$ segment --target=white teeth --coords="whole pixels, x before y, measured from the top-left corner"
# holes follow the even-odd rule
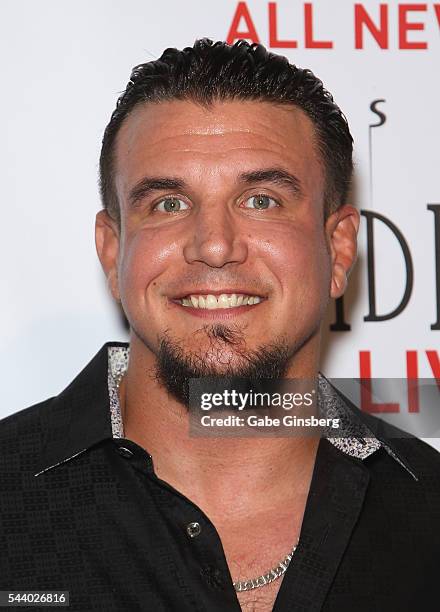
[[[221,294],[218,298],[217,303],[218,301],[218,306],[222,308],[229,308],[230,306],[228,296],[225,294]]]
[[[212,294],[204,295],[191,295],[181,299],[180,302],[183,306],[196,308],[215,309],[225,309],[237,307],[244,305],[254,305],[260,303],[263,299],[259,297],[232,293],[234,294],[222,294],[218,296]]]
[[[206,308],[208,309],[212,309],[217,308],[217,300],[215,296],[210,294],[209,294],[206,299]]]

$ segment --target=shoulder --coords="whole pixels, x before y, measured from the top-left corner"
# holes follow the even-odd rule
[[[394,517],[402,513],[407,524],[414,522],[418,524],[422,517],[426,524],[435,522],[439,527],[436,534],[440,538],[440,453],[431,445],[421,439],[404,432],[401,437],[396,437],[395,428],[391,437],[381,436],[382,448],[366,460],[366,465],[369,469],[371,478],[370,483],[370,499],[374,499]]]
[[[378,473],[382,471],[385,478],[387,472],[394,475],[396,482],[401,479],[406,480],[408,476],[417,485],[432,483],[434,478],[437,482],[436,487],[440,492],[440,452],[433,446],[409,432],[398,427],[377,416],[361,410],[345,395],[341,391],[334,388],[338,396],[342,399],[344,408],[348,409],[348,431],[359,440],[371,438],[381,444],[381,452],[371,454],[371,461],[367,456],[367,463],[375,465]],[[402,468],[406,468],[406,473]]]
[[[419,438],[411,436],[407,437],[395,438],[388,440],[389,445],[396,450],[399,456],[404,457],[411,466],[414,472],[418,475],[418,479],[422,482],[426,481],[426,477],[428,474],[436,477],[437,485],[440,491],[440,452],[430,444]]]
[[[28,428],[34,429],[37,424],[44,419],[45,415],[49,412],[55,398],[54,396],[43,401],[20,410],[12,414],[0,419],[0,440],[5,436],[7,437],[11,433],[19,430],[22,431]]]
[[[370,414],[361,413],[363,422],[368,424],[369,428],[377,437],[380,441],[395,453],[398,458],[411,465],[414,470],[424,471],[428,470],[436,473],[440,473],[440,453],[435,447],[410,433]]]
[[[19,411],[7,417],[0,420],[0,457],[22,452],[24,454],[40,450],[51,440],[60,450],[66,441],[72,429],[76,440],[87,434],[91,422],[97,423],[96,428],[105,420],[105,412],[108,402],[107,376],[108,372],[108,347],[127,347],[127,343],[110,342],[105,344],[68,386],[58,395]]]
[[[4,469],[8,465],[19,465],[23,468],[23,459],[40,454],[44,446],[47,433],[47,423],[55,398],[50,398],[44,401],[21,410],[6,417],[0,420],[0,470]]]

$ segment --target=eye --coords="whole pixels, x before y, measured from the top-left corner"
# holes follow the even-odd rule
[[[252,208],[258,210],[262,210],[279,206],[278,202],[274,199],[267,195],[263,194],[257,194],[245,200],[245,208]]]
[[[154,206],[153,210],[158,210],[162,212],[171,213],[189,209],[189,205],[181,199],[174,197],[166,197],[161,200]]]

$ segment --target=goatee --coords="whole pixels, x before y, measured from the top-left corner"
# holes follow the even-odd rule
[[[190,379],[208,378],[214,380],[233,378],[245,379],[249,381],[257,381],[261,379],[281,379],[285,374],[291,353],[285,340],[278,339],[272,343],[262,345],[252,351],[247,348],[242,330],[235,326],[227,326],[219,323],[205,326],[200,331],[204,332],[210,341],[208,352],[189,352],[184,350],[181,343],[173,339],[166,333],[160,340],[156,366],[156,378],[176,400],[188,408],[190,404]],[[229,350],[225,351],[228,346]]]

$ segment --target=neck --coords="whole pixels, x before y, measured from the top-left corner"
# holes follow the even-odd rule
[[[154,376],[155,356],[146,352],[140,340],[132,339],[128,369],[120,387],[121,408],[124,425],[125,437],[132,440],[147,450],[152,456],[156,475],[205,509],[215,507],[217,513],[239,499],[244,512],[255,503],[272,505],[286,500],[286,495],[304,497],[309,486],[319,439],[315,437],[249,437],[245,438],[229,437],[189,437],[189,415],[186,407],[170,396]],[[300,378],[315,379],[317,375],[316,352],[312,345],[307,359],[305,355],[289,365],[285,378]],[[265,495],[261,495],[263,487]]]

